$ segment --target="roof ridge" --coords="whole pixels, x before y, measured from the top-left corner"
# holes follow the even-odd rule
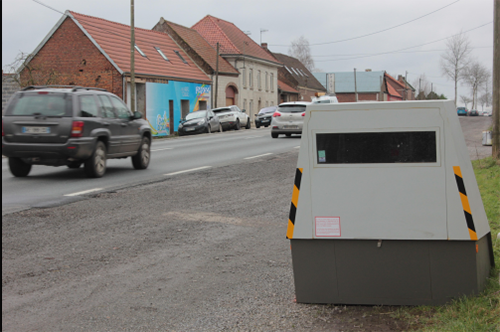
[[[207,17],[214,23],[217,28],[223,35],[226,40],[237,50],[241,53],[241,51],[232,41],[222,29],[215,20],[216,19],[227,22],[227,21],[220,19],[210,15],[207,15]]]
[[[112,21],[98,17],[79,13],[72,11],[67,11],[73,15],[74,14],[81,16],[98,20],[111,23],[114,24],[119,25],[130,28],[130,25],[125,24],[118,22]],[[141,30],[147,32],[152,32],[160,34],[165,35],[165,33],[159,31],[153,30],[148,29],[139,27],[134,27],[135,30]],[[74,18],[78,20],[75,16]]]

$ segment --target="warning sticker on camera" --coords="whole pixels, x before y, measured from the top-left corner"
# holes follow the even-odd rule
[[[341,237],[340,217],[315,217],[315,237]]]

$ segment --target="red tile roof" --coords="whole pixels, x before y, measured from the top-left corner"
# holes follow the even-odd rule
[[[174,23],[167,21],[163,21],[173,30],[211,67],[214,72],[216,71],[217,52],[196,30]],[[226,60],[219,56],[219,73],[239,74],[239,72]]]
[[[393,78],[393,77],[386,73],[385,74],[387,84],[388,94],[395,97],[403,99],[402,98],[402,93],[400,92],[404,91],[405,86],[401,83]]]
[[[294,93],[299,93],[298,91],[285,83],[283,81],[279,80],[278,81],[278,88],[282,90],[282,91]]]
[[[276,63],[280,63],[277,59],[263,49],[242,31],[232,23],[209,15],[208,15],[191,27],[195,30],[198,31],[200,35],[208,41],[212,47],[216,49],[217,41],[220,45],[220,53],[223,54],[230,55],[239,54],[251,56]]]
[[[146,75],[161,76],[174,79],[203,81],[208,83],[210,80],[177,45],[168,35],[160,32],[135,27],[135,40],[136,44],[143,52],[148,57],[143,57],[136,50],[135,55],[135,71],[136,75],[144,74]],[[73,17],[86,31],[112,60],[123,72],[130,72],[130,26],[102,19],[73,12],[69,12]],[[169,61],[164,60],[155,47],[159,47],[169,60]],[[186,65],[174,51],[178,51],[187,62]]]

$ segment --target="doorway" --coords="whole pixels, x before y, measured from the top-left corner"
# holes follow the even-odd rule
[[[190,112],[190,104],[189,100],[181,100],[181,112],[182,118],[185,118]]]
[[[207,110],[207,101],[204,100],[200,100],[199,103],[199,110]]]
[[[175,132],[174,127],[174,102],[173,100],[169,100],[169,133],[170,135],[174,133]]]
[[[236,92],[234,88],[235,87],[229,86],[226,89],[225,94],[226,92],[226,106],[230,106],[235,105]]]

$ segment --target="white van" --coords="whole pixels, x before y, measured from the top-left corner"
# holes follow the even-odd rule
[[[313,104],[325,104],[338,103],[338,100],[336,96],[332,96],[324,95],[326,96],[321,96],[313,98],[312,101]]]

